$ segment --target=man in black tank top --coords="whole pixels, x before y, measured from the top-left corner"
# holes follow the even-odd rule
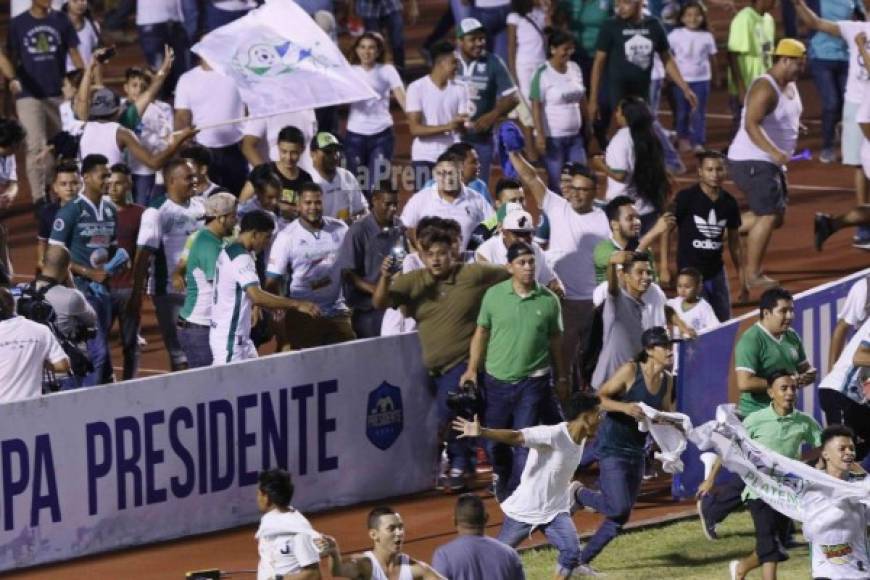
[[[595,572],[588,565],[619,533],[628,520],[639,491],[643,475],[646,435],[638,430],[638,421],[645,416],[638,403],[643,403],[657,410],[668,412],[672,411],[673,378],[670,372],[673,364],[673,342],[663,327],[653,327],[643,332],[641,339],[643,349],[634,360],[623,365],[600,387],[601,408],[607,412],[598,430],[597,436],[600,474],[598,491],[581,488],[576,491],[575,500],[581,505],[590,507],[607,516],[581,553],[579,570],[590,574]]]

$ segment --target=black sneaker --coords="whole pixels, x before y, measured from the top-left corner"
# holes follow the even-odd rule
[[[829,214],[821,213],[816,213],[814,220],[814,244],[816,251],[821,251],[823,245],[827,238],[831,236],[834,232],[833,228],[832,219]]]
[[[696,507],[702,526],[703,533],[708,540],[714,541],[719,539],[716,530],[716,525],[712,518],[706,513],[705,498],[710,496],[704,496],[696,502]]]

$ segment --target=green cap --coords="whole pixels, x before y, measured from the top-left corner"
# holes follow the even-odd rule
[[[340,141],[332,134],[328,132],[318,132],[314,139],[315,148],[321,150],[331,147],[341,147]]]

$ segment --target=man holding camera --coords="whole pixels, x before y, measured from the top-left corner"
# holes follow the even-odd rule
[[[416,239],[425,268],[397,276],[392,256],[385,259],[381,267],[381,275],[374,292],[372,301],[375,308],[404,307],[406,315],[412,317],[417,321],[424,362],[430,374],[435,391],[441,432],[447,444],[449,470],[446,484],[450,491],[459,491],[465,487],[464,477],[467,472],[473,473],[473,443],[468,440],[460,441],[449,429],[450,423],[457,414],[448,404],[448,394],[452,393],[469,404],[478,398],[459,388],[468,365],[469,344],[475,331],[477,317],[483,295],[493,285],[509,278],[510,274],[502,267],[482,264],[464,264],[458,261],[459,236],[440,227],[427,226],[417,232]]]
[[[565,374],[561,349],[563,327],[559,300],[554,293],[535,281],[536,253],[530,244],[518,240],[507,249],[508,269],[512,279],[492,286],[484,296],[478,317],[476,330],[471,342],[468,367],[461,379],[462,383],[471,382],[476,384],[479,370],[485,355],[485,372],[483,378],[485,390],[485,421],[488,428],[517,430],[539,425],[545,406],[552,404],[551,369],[555,369],[557,389],[562,400],[567,400],[569,392],[568,380]],[[510,495],[519,483],[528,452],[526,447],[513,448],[498,442],[489,442],[489,451],[493,465],[496,498],[501,502]]]

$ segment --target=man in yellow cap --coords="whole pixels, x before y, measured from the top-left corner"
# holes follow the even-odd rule
[[[773,231],[783,225],[788,195],[784,169],[792,156],[797,142],[802,105],[796,82],[804,67],[806,59],[806,49],[803,43],[794,39],[786,38],[779,41],[774,52],[774,65],[754,81],[747,92],[739,130],[729,148],[728,157],[729,172],[733,180],[746,195],[750,210],[742,215],[741,235],[746,236],[747,249],[745,278],[748,288],[776,286],[778,282],[762,274],[762,262]]]

